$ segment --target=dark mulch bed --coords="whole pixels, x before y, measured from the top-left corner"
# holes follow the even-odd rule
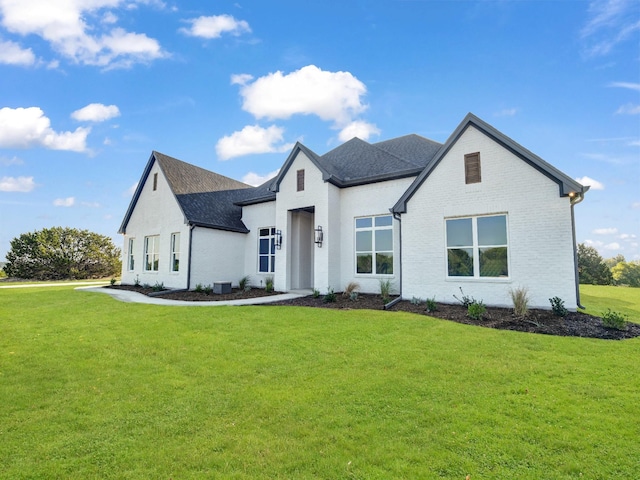
[[[467,316],[467,309],[459,304],[439,304],[435,312],[427,312],[424,304],[416,305],[407,300],[402,300],[392,307],[389,311],[404,311],[453,321],[465,324],[497,329],[562,336],[571,336],[618,340],[632,338],[640,336],[640,324],[628,323],[625,330],[617,330],[604,327],[601,318],[578,312],[571,312],[564,318],[556,316],[549,310],[530,310],[524,318],[516,317],[510,309],[489,307],[481,320],[474,320]],[[362,309],[381,310],[385,307],[380,295],[360,294],[355,301],[336,293],[336,302],[325,302],[322,295],[317,298],[310,296],[289,300],[274,302],[264,305],[284,305],[340,309]],[[176,292],[166,291],[161,293],[162,298],[193,301],[229,300],[259,297],[278,294],[281,292],[268,293],[263,289],[252,289],[246,292],[235,289],[231,294],[221,295],[190,291]],[[137,287],[129,285],[105,287],[133,290],[141,293],[157,295],[152,288]]]
[[[160,297],[166,299],[198,302],[199,301],[222,301],[255,298],[280,294],[282,292],[267,292],[263,289],[253,288],[247,291],[233,288],[231,293],[227,294],[218,294],[192,291],[176,291],[168,290],[156,291],[151,287],[147,287],[131,285],[112,285],[104,288],[119,289],[133,291],[146,295]]]

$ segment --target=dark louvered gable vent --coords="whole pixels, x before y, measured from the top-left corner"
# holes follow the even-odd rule
[[[481,176],[480,153],[478,152],[474,153],[464,155],[465,173],[465,184],[480,183],[481,181]]]
[[[304,191],[304,181],[305,173],[304,169],[297,171],[297,192]]]

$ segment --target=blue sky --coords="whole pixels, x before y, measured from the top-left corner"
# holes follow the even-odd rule
[[[22,233],[55,226],[82,228],[110,236],[121,245],[117,230],[152,149],[255,185],[276,173],[297,140],[321,155],[354,135],[373,143],[412,132],[443,143],[469,111],[475,114],[572,177],[592,186],[584,201],[576,207],[577,240],[595,246],[606,259],[621,253],[629,260],[640,258],[640,4],[637,0],[579,1],[275,1],[219,2],[151,0],[0,0],[0,261],[9,249],[11,240]]]

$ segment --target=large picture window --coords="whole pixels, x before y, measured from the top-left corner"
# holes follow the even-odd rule
[[[128,244],[128,270],[133,272],[135,264],[134,251],[134,239],[130,237]]]
[[[355,218],[355,238],[356,274],[388,275],[393,274],[393,219],[391,215],[386,215],[382,216]]]
[[[259,253],[258,257],[259,263],[259,272],[268,273],[273,273],[275,270],[275,237],[276,231],[275,227],[259,228]]]
[[[151,236],[145,237],[144,249],[145,261],[145,271],[158,271],[159,267],[159,236],[157,235],[155,236]]]
[[[452,277],[508,277],[507,215],[487,216],[450,219],[446,220],[447,268],[447,276]]]
[[[180,256],[180,233],[173,233],[171,236],[171,272],[179,272]]]

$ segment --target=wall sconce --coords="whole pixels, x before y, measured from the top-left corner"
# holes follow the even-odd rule
[[[315,236],[314,243],[320,248],[322,247],[323,239],[323,231],[321,226],[319,226],[313,231],[315,232]]]
[[[276,230],[274,242],[275,246],[278,250],[280,250],[282,246],[282,234],[281,230]]]

